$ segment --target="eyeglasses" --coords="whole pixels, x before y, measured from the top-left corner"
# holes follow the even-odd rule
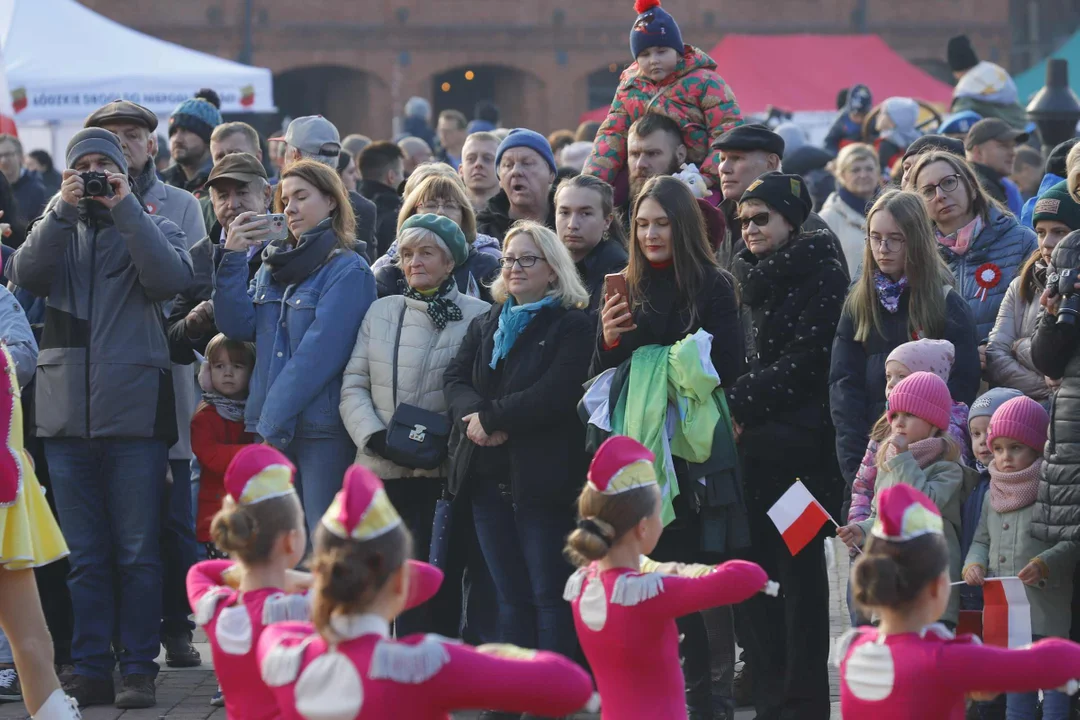
[[[899,250],[906,242],[905,238],[878,236],[868,236],[865,241],[870,245],[886,252],[894,252]]]
[[[537,261],[546,261],[545,258],[535,256],[528,255],[517,258],[509,257],[504,257],[500,258],[500,266],[504,269],[512,269],[515,263],[524,269],[533,267]]]
[[[945,194],[949,194],[957,189],[960,179],[960,174],[953,174],[943,177],[939,183],[926,185],[919,189],[920,194],[927,200],[932,200],[936,197],[938,188]]]
[[[751,222],[759,228],[766,226],[770,220],[770,212],[761,212],[748,217],[740,217],[739,220],[743,230],[747,230]]]
[[[427,201],[417,205],[416,209],[422,213],[438,214],[443,211],[461,211],[461,204],[451,201]]]

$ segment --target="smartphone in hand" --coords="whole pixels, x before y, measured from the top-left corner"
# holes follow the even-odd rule
[[[605,277],[605,302],[616,294],[620,295],[624,300],[628,300],[628,293],[625,275],[619,273],[607,274]]]
[[[284,214],[267,214],[263,215],[258,215],[252,218],[252,221],[264,220],[268,220],[268,235],[266,239],[269,242],[287,239],[289,233]]]

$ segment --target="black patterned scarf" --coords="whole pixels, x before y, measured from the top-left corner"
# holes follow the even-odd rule
[[[427,311],[433,323],[441,332],[449,322],[463,320],[462,309],[448,298],[456,288],[455,279],[451,276],[444,282],[434,294],[426,295],[408,286],[404,294],[405,297],[427,303]]]

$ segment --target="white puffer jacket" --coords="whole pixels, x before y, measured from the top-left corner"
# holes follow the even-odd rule
[[[853,279],[857,278],[859,269],[862,263],[866,241],[865,217],[859,214],[840,198],[839,193],[833,192],[825,201],[819,214],[829,227],[839,239],[844,252],[850,275]]]
[[[370,469],[384,480],[417,476],[446,477],[446,467],[428,471],[402,467],[366,450],[368,439],[377,432],[385,431],[394,411],[393,392],[393,366],[394,346],[403,304],[406,308],[398,358],[398,401],[443,414],[448,408],[444,394],[443,372],[456,355],[471,320],[487,311],[490,304],[462,294],[454,287],[450,299],[462,309],[463,320],[449,323],[443,331],[438,331],[428,315],[426,303],[401,296],[386,296],[372,304],[364,318],[353,352],[345,370],[341,394],[340,411],[343,422],[358,450],[355,462]]]

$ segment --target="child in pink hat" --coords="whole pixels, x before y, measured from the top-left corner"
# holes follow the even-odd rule
[[[1074,571],[1080,549],[1076,542],[1049,543],[1033,538],[1030,529],[1049,423],[1047,411],[1037,401],[1022,395],[1006,402],[993,413],[986,436],[995,457],[989,466],[990,488],[964,569],[964,579],[969,585],[982,586],[986,577],[1019,577],[1024,583],[1031,610],[1032,637],[1069,637]],[[1043,702],[1043,719],[1048,720],[1066,720],[1069,716],[1069,698],[1061,692],[1046,692]],[[1007,710],[1010,717],[1034,716],[1038,698],[1037,693],[1008,694]]]
[[[877,515],[863,554],[855,564],[852,573],[855,599],[863,609],[881,618],[880,626],[854,629],[841,638],[837,648],[840,670],[841,710],[843,717],[883,720],[964,720],[967,695],[992,696],[1002,692],[1021,692],[1066,686],[1074,691],[1080,668],[1080,645],[1061,639],[1042,640],[1025,649],[1008,649],[982,645],[972,636],[955,637],[947,628],[934,623],[955,594],[950,589],[948,525],[939,512],[939,501],[905,484],[879,489]]]
[[[877,477],[876,488],[878,493],[887,488],[902,484],[911,486],[927,495],[936,505],[945,521],[944,534],[948,544],[951,572],[954,580],[960,581],[961,560],[960,551],[961,495],[964,471],[960,461],[960,446],[949,433],[953,402],[945,381],[932,372],[915,372],[894,386],[888,400],[889,436],[878,451],[876,458]],[[876,495],[867,519],[841,527],[837,534],[850,547],[862,546],[878,515]],[[955,626],[959,616],[959,592],[951,600],[943,620]]]

